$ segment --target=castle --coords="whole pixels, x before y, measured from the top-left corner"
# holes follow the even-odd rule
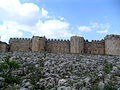
[[[9,43],[9,44],[0,41],[0,52],[6,52],[23,51],[31,51],[35,52],[40,51],[52,52],[69,53],[76,53],[85,54],[83,53],[90,54],[101,54],[116,55],[120,55],[120,35],[107,35],[104,39],[99,41],[100,40],[92,40],[90,43],[87,39],[86,41],[83,37],[75,36],[73,36],[69,39],[71,40],[61,40],[57,39],[59,40],[53,39],[47,39],[44,37],[34,36],[30,39],[31,38],[10,38]]]

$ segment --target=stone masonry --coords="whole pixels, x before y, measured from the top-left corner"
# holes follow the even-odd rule
[[[120,35],[107,35],[104,39],[99,41],[100,40],[92,40],[91,42],[87,40],[86,41],[83,37],[77,36],[73,36],[68,40],[46,39],[46,37],[33,36],[32,38],[10,38],[9,43],[10,44],[8,44],[4,42],[0,42],[0,52],[6,52],[23,51],[27,51],[27,52],[31,51],[35,52],[42,51],[51,52],[68,53],[76,53],[85,54],[83,53],[90,54],[105,54],[116,55],[120,55]]]

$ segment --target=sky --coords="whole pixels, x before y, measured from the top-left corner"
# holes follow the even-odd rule
[[[89,40],[99,40],[103,39],[106,35],[111,34],[120,34],[120,0],[0,0],[0,40],[6,42],[8,42],[10,37],[11,38],[15,37],[22,38],[32,38],[32,36],[46,36],[46,38],[55,39],[53,38],[60,39],[70,39],[71,36],[81,36]]]

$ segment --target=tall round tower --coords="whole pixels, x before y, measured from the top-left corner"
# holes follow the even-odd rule
[[[105,40],[105,54],[116,55],[120,55],[120,35],[108,35],[104,38]]]
[[[70,42],[70,52],[73,53],[84,53],[84,38],[82,37],[76,36],[72,36]]]

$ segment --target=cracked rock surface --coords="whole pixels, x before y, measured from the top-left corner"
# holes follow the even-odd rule
[[[112,90],[110,89],[105,89],[107,88],[111,88],[114,90],[118,90],[116,89],[120,88],[120,56],[102,55],[92,55],[82,54],[84,55],[78,54],[55,53],[37,52],[11,52],[7,53],[0,53],[0,58],[1,56],[0,63],[4,62],[1,60],[9,56],[11,56],[10,61],[15,61],[20,64],[20,68],[11,72],[14,76],[18,76],[21,78],[20,79],[19,83],[9,84],[7,88],[14,88],[18,90],[94,90],[98,89],[107,90]],[[1,70],[0,72],[0,90],[4,89],[3,88],[1,85],[2,85],[2,82],[5,78],[2,77],[3,72]]]

